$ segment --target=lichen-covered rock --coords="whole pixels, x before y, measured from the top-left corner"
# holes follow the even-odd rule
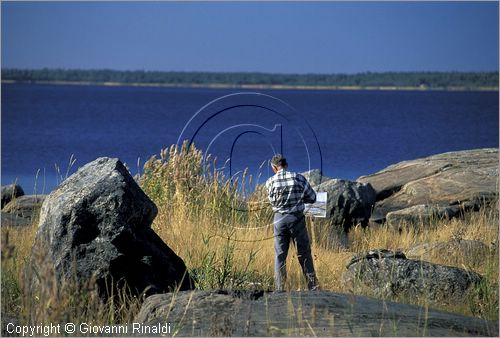
[[[471,287],[481,282],[483,278],[477,273],[459,268],[435,264],[426,261],[407,259],[403,256],[393,257],[382,255],[378,257],[374,256],[372,252],[364,253],[365,259],[361,259],[357,256],[357,260],[348,266],[342,277],[342,283],[345,289],[357,294],[362,293],[384,298],[397,296],[412,297],[423,297],[431,301],[455,302],[461,300],[465,292]]]
[[[24,192],[21,186],[16,184],[9,184],[11,185],[2,186],[1,189],[1,206],[2,208],[13,199],[24,195]]]
[[[153,220],[157,213],[157,208],[135,182],[123,164],[118,159],[100,158],[81,168],[64,182],[46,198],[42,206],[39,225],[33,250],[34,258],[42,252],[46,253],[45,261],[39,262],[32,260],[35,267],[40,268],[43,263],[53,267],[59,282],[70,280],[75,278],[83,284],[94,280],[100,297],[106,299],[110,292],[126,284],[133,293],[139,294],[143,292],[148,294],[166,292],[178,286],[181,290],[190,289],[192,282],[183,261],[168,247],[150,227]]]
[[[445,207],[456,206],[465,211],[475,210],[498,199],[499,157],[498,148],[488,148],[444,153],[419,159],[401,162],[390,166],[374,174],[358,178],[359,182],[370,183],[376,192],[377,200],[371,216],[372,221],[379,223],[385,221],[386,215],[390,212],[407,208],[418,205],[423,205]]]
[[[154,295],[147,298],[133,321],[151,327],[155,327],[171,323],[170,335],[185,336],[363,336],[464,336],[478,335],[489,336],[498,335],[498,323],[435,310],[418,306],[394,303],[360,296],[342,294],[324,291],[308,292],[281,292],[254,294],[254,297],[218,290],[210,291],[186,291],[175,294]],[[129,334],[142,335],[129,329]]]

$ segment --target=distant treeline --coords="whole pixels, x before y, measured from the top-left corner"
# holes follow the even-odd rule
[[[179,72],[145,71],[89,70],[67,69],[2,69],[2,79],[20,82],[75,82],[98,83],[149,84],[172,85],[233,85],[237,86],[246,85],[279,86],[314,86],[343,87],[347,86],[364,87],[412,87],[445,88],[455,87],[464,88],[498,87],[499,77],[498,72],[389,72],[375,73],[369,72],[354,74],[278,74],[247,72],[224,73],[220,72]]]

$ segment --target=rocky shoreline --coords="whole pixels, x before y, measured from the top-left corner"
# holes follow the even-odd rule
[[[475,211],[497,201],[499,194],[499,148],[478,149],[445,153],[414,160],[400,162],[373,174],[359,177],[356,181],[337,179],[324,176],[316,169],[303,173],[315,190],[328,192],[327,212],[332,225],[343,227],[346,232],[352,227],[358,224],[363,225],[388,223],[398,226],[402,224],[426,224],[433,220],[446,219],[463,216],[466,212]],[[2,224],[9,226],[25,226],[30,224],[32,217],[36,217],[46,195],[24,195],[24,191],[18,184],[2,186]]]
[[[415,160],[398,163],[372,175],[360,177],[357,181],[371,184],[375,189],[377,196],[371,219],[375,222],[387,221],[396,222],[403,220],[411,222],[416,220],[429,221],[431,217],[446,218],[451,218],[469,211],[477,211],[481,207],[492,203],[498,200],[499,157],[497,148],[489,148],[446,153]]]
[[[498,323],[434,310],[414,305],[398,304],[382,300],[395,295],[410,297],[428,296],[429,302],[458,300],[472,287],[481,283],[484,276],[461,268],[443,266],[420,260],[422,252],[446,250],[454,246],[482,255],[492,250],[483,242],[461,241],[416,247],[406,254],[382,249],[362,253],[354,257],[347,267],[341,282],[355,294],[368,287],[378,299],[330,292],[288,292],[212,290],[204,291],[194,290],[194,284],[181,257],[177,256],[150,227],[158,210],[118,159],[99,158],[81,168],[47,196],[24,195],[21,186],[2,186],[2,226],[23,227],[40,221],[32,252],[47,254],[42,261],[32,260],[31,265],[40,271],[43,263],[55,271],[57,282],[49,286],[58,289],[74,277],[82,285],[94,284],[97,296],[105,302],[126,284],[134,295],[148,295],[134,321],[150,325],[172,321],[177,335],[255,335],[259,336],[278,335],[357,336],[374,335],[445,335],[460,336],[479,335],[490,336],[498,334]],[[315,190],[329,192],[328,210],[330,223],[347,231],[355,225],[370,226],[386,222],[400,227],[417,223],[424,226],[435,219],[458,217],[498,201],[498,149],[479,149],[467,151],[447,153],[395,164],[375,174],[361,177],[355,182],[324,177],[316,170],[305,173]],[[35,286],[43,280],[32,280]]]
[[[479,149],[445,153],[414,160],[401,162],[390,166],[374,174],[359,177],[356,181],[340,180],[320,175],[320,170],[312,170],[304,174],[315,190],[328,192],[328,200],[327,211],[332,225],[343,227],[346,232],[357,223],[363,226],[387,223],[399,226],[416,224],[425,225],[430,223],[434,220],[449,219],[462,216],[468,212],[475,211],[498,201],[499,191],[499,148]]]

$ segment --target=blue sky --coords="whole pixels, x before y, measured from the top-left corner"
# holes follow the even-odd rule
[[[498,71],[499,45],[498,2],[317,2],[313,3],[283,2],[264,3],[260,2],[187,2],[5,2],[1,4],[2,13],[1,52],[3,68],[104,68],[124,70],[206,71],[252,71],[282,73],[345,73],[389,71]]]

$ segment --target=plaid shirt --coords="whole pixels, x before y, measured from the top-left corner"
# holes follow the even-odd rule
[[[316,200],[316,194],[306,179],[303,175],[291,172],[281,169],[273,176],[266,181],[266,185],[268,196],[274,212],[278,212],[282,214],[304,212],[304,203],[314,203]]]

